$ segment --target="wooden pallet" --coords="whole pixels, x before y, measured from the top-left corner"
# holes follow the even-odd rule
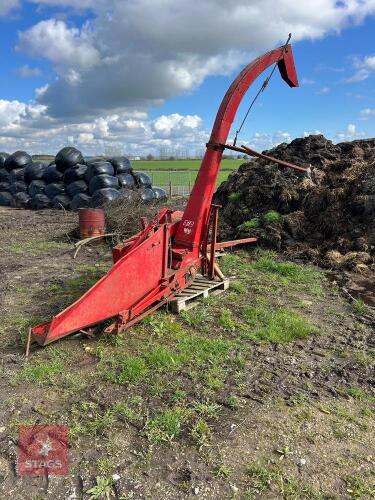
[[[211,295],[216,295],[224,292],[229,286],[229,279],[225,279],[224,281],[214,281],[199,275],[198,275],[190,286],[184,289],[171,299],[169,303],[171,312],[177,314],[183,311],[188,310],[197,305],[197,299],[209,297]]]

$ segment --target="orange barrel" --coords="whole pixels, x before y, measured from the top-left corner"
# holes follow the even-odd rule
[[[103,209],[97,208],[94,209],[90,208],[82,208],[78,210],[79,214],[79,221],[80,235],[82,239],[83,239],[95,236],[99,236],[105,233],[105,214]]]

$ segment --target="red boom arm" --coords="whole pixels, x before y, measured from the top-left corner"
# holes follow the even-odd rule
[[[211,205],[223,152],[222,148],[214,146],[226,142],[239,105],[249,87],[260,74],[268,67],[277,63],[282,77],[290,87],[298,87],[298,80],[294,64],[292,49],[291,45],[286,45],[260,56],[242,70],[228,90],[219,108],[208,145],[196,180],[175,239],[175,245],[194,249],[198,252],[201,244],[203,228],[207,225]]]

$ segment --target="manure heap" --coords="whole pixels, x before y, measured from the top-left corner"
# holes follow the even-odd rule
[[[375,139],[358,140],[334,144],[322,135],[310,135],[309,137],[296,139],[289,144],[281,144],[266,153],[272,156],[302,166],[311,166],[311,177],[281,168],[264,160],[257,159],[244,164],[221,185],[214,200],[222,205],[220,235],[223,239],[252,235],[258,236],[260,246],[284,252],[293,257],[305,259],[332,268],[356,268],[374,263],[375,249]]]

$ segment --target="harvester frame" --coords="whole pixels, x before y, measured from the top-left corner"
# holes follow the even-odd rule
[[[259,57],[244,68],[230,86],[220,106],[199,172],[184,212],[162,208],[151,222],[143,221],[143,230],[113,248],[113,265],[108,273],[75,302],[50,320],[30,329],[26,349],[28,354],[31,343],[45,345],[76,332],[91,336],[95,327],[108,319],[105,332],[118,332],[129,327],[168,302],[178,293],[192,283],[199,272],[211,279],[223,280],[223,276],[215,260],[215,251],[224,247],[253,242],[255,238],[216,243],[219,206],[211,204],[224,148],[274,161],[282,166],[306,173],[306,169],[255,152],[244,146],[226,145],[227,139],[238,108],[249,87],[259,75],[271,65],[277,66],[284,81],[292,88],[298,85],[291,44],[288,43]]]

